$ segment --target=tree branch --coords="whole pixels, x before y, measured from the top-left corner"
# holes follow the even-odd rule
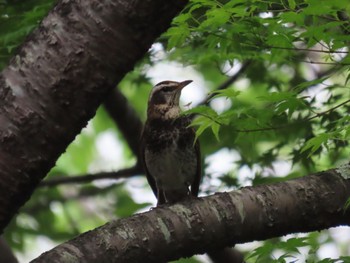
[[[137,0],[133,1],[119,0],[97,1],[66,1],[60,0],[34,32],[30,35],[6,68],[0,73],[0,139],[1,143],[0,154],[0,212],[0,233],[18,210],[28,199],[60,155],[91,118],[106,95],[124,76],[148,50],[156,38],[169,27],[174,16],[187,4],[188,0],[172,0],[168,1],[154,0]]]
[[[304,123],[302,122],[313,120],[313,119],[321,117],[345,105],[349,103],[350,101],[350,99],[349,99],[329,109],[322,112],[317,113],[305,119],[283,125],[276,126],[270,127],[264,127],[252,129],[234,129],[235,132],[243,132],[247,133],[254,132],[268,131],[275,130],[284,129],[290,127],[299,123]]]
[[[310,59],[308,60],[299,60],[298,62],[313,64],[323,65],[327,65],[342,66],[349,66],[350,64],[350,63],[336,62],[326,62],[318,61],[314,61]]]
[[[263,240],[292,233],[315,231],[337,226],[350,224],[350,210],[343,207],[350,195],[350,164],[342,167],[280,183],[243,188],[234,192],[216,194],[211,196],[189,200],[170,206],[162,206],[145,213],[135,215],[131,217],[111,222],[94,230],[83,234],[72,240],[60,245],[36,259],[32,263],[50,262],[54,263],[70,261],[77,262],[162,262],[203,253],[224,247],[255,240]]]
[[[274,46],[268,45],[264,45],[263,48],[276,49],[287,50],[298,51],[313,52],[318,53],[335,54],[349,54],[349,52],[348,51],[334,50],[328,50],[330,49],[324,50],[320,49],[306,48],[290,47]],[[260,48],[261,48],[261,47],[255,46],[253,47]],[[248,46],[252,46],[254,45],[250,45]]]
[[[12,263],[18,263],[18,261],[14,254],[12,250],[7,243],[4,237],[2,235],[0,238],[0,248],[1,262]]]
[[[143,170],[138,166],[134,166],[129,168],[124,169],[114,172],[102,172],[94,174],[82,175],[73,176],[57,177],[49,179],[43,181],[38,185],[41,187],[51,187],[60,185],[65,184],[88,183],[95,180],[106,179],[118,179],[127,178],[138,175],[139,174],[143,172]]]
[[[307,121],[320,117],[329,113],[337,109],[338,108],[343,106],[349,103],[350,102],[350,98],[349,100],[347,100],[329,109],[322,112],[317,113],[314,115],[306,119],[306,121]]]
[[[21,208],[21,212],[28,214],[32,216],[41,211],[45,210],[49,207],[52,202],[59,202],[64,205],[67,202],[74,200],[80,200],[96,196],[103,196],[111,192],[116,189],[116,184],[112,184],[105,187],[92,187],[87,189],[85,188],[80,188],[74,193],[58,195],[54,197],[47,195],[46,196],[46,192],[41,193],[41,197],[39,202],[32,203]],[[47,191],[51,191],[48,188]]]

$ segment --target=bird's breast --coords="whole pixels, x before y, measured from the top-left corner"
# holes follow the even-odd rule
[[[179,189],[190,186],[195,179],[197,168],[197,158],[199,158],[196,153],[194,146],[194,133],[186,127],[181,126],[179,127],[174,126],[167,129],[154,129],[152,134],[148,134],[148,137],[146,141],[144,157],[146,165],[150,175],[154,178],[158,186],[164,189]]]
[[[169,146],[158,152],[153,152],[146,148],[145,155],[145,161],[150,175],[154,178],[157,183],[157,185],[164,189],[177,189],[187,187],[192,184],[195,178],[197,165],[197,159],[194,149],[190,148],[181,149],[173,145]]]

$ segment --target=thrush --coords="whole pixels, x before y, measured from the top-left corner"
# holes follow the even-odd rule
[[[181,115],[181,111],[179,105],[179,101],[182,89],[193,81],[190,80],[181,82],[169,81],[164,81],[157,84],[151,91],[148,102],[147,117],[141,139],[141,157],[146,175],[149,183],[158,201],[157,205],[168,203],[174,203],[193,196],[197,197],[201,178],[201,163],[199,142],[195,140],[195,130],[189,127],[191,121],[191,117]],[[235,251],[228,248],[224,248],[208,252],[209,257],[216,262],[244,262],[242,258],[239,261]]]
[[[147,117],[141,139],[141,156],[148,182],[158,200],[157,205],[168,203],[174,203],[192,196],[197,197],[201,178],[201,171],[200,150],[198,141],[195,141],[195,132],[193,128],[189,127],[191,121],[190,117],[181,115],[181,111],[179,103],[181,92],[183,88],[193,81],[188,80],[183,82],[167,81],[161,82],[154,86],[150,94],[148,102]]]

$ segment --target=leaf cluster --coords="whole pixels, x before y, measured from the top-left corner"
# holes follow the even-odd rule
[[[231,107],[224,112],[216,113],[210,106],[202,106],[188,111],[189,114],[197,113],[198,117],[192,124],[197,127],[197,137],[203,134],[208,128],[218,140],[221,136],[222,144],[237,149],[242,157],[242,165],[269,164],[278,158],[279,153],[288,151],[284,157],[292,160],[294,164],[300,164],[309,171],[315,170],[315,160],[321,156],[326,158],[321,161],[333,162],[345,155],[348,136],[348,119],[344,114],[348,111],[347,89],[349,61],[347,47],[350,39],[348,34],[349,22],[340,15],[349,11],[349,6],[343,1],[328,2],[322,7],[315,1],[236,1],[192,0],[184,11],[174,20],[173,25],[161,39],[169,53],[169,58],[188,64],[192,64],[209,82],[222,83],[223,76],[230,77],[225,69],[249,60],[252,64],[242,77],[246,78],[250,83],[243,89],[235,84],[225,90],[215,90],[215,85],[211,86],[217,94],[213,100],[221,96],[231,101]],[[260,151],[256,148],[262,143],[271,146]],[[249,156],[245,157],[244,149],[249,147]],[[232,135],[226,139],[225,129]],[[313,64],[320,64],[319,68],[315,70]],[[310,80],[309,73],[314,75]],[[324,93],[322,97],[317,93]]]

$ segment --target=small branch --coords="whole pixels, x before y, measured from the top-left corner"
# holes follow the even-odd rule
[[[318,117],[320,117],[331,112],[340,107],[350,102],[350,98],[349,100],[347,100],[339,104],[332,108],[322,112],[318,113],[315,114],[315,115],[308,118],[305,120],[308,121],[314,119]]]
[[[328,78],[336,72],[341,68],[341,65],[337,64],[337,65],[332,66],[334,67],[329,67],[329,68],[323,71],[315,72],[316,76],[315,80],[316,79],[319,79],[327,76]]]
[[[63,193],[54,197],[50,196],[51,195],[46,195],[46,191],[50,191],[50,188],[41,188],[41,195],[40,202],[36,202],[29,205],[24,206],[21,210],[22,213],[25,213],[30,215],[34,215],[40,211],[45,210],[49,207],[52,202],[59,202],[62,204],[74,200],[80,200],[96,196],[102,196],[116,189],[116,184],[112,184],[105,187],[99,187],[79,188],[76,192],[68,194]]]
[[[288,50],[299,51],[314,52],[318,53],[335,54],[349,54],[349,52],[347,51],[329,50],[313,49],[305,48],[289,47],[271,46],[264,46],[264,48],[277,49]]]
[[[322,112],[316,114],[308,118],[301,120],[295,121],[297,122],[290,123],[283,125],[277,126],[265,127],[250,129],[236,129],[233,131],[238,132],[247,133],[254,132],[269,131],[273,130],[277,130],[287,128],[293,125],[294,125],[315,119],[323,116],[341,107],[350,102],[350,99],[339,104],[334,107]]]
[[[349,54],[349,51],[331,50],[328,49],[328,47],[324,47],[328,50],[317,49],[309,48],[287,47],[286,47],[267,45],[258,45],[248,44],[242,43],[242,45],[249,47],[259,49],[257,50],[266,49],[278,49],[296,51],[314,52],[318,53],[335,54]],[[233,39],[219,34],[208,32],[208,34],[215,36],[219,38],[232,41]],[[321,45],[323,44],[321,43],[320,43]]]
[[[334,62],[323,62],[319,61],[307,60],[300,60],[299,62],[312,64],[325,65],[333,65],[348,66],[350,65],[350,63]]]
[[[95,180],[106,179],[119,179],[132,177],[142,173],[143,172],[141,168],[137,165],[130,168],[123,169],[115,172],[102,172],[94,174],[82,175],[78,176],[60,177],[49,179],[43,181],[38,185],[41,187],[51,187],[60,185],[65,184],[88,183]]]
[[[288,128],[288,126],[295,125],[295,123],[292,123],[288,124],[279,126],[269,127],[256,128],[252,129],[236,129],[233,131],[238,132],[244,133],[259,132],[266,131],[277,130],[281,129]]]

